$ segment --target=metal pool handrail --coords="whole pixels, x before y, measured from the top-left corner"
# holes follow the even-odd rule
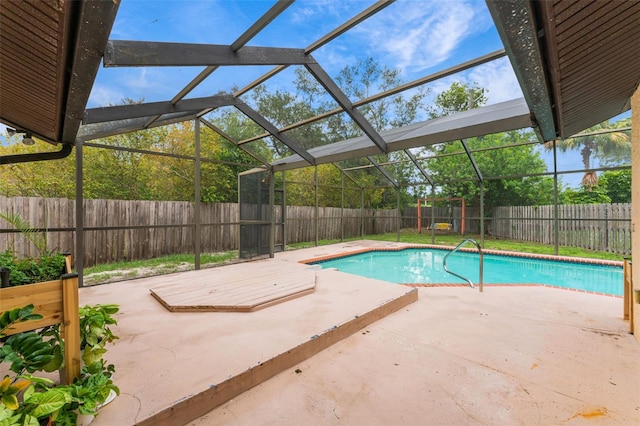
[[[482,249],[477,241],[470,238],[466,239],[456,246],[453,250],[446,254],[443,260],[443,267],[446,272],[464,280],[468,282],[471,288],[475,288],[473,282],[469,279],[456,273],[451,271],[447,268],[446,263],[447,257],[457,251],[463,246],[467,243],[470,242],[474,244],[478,250],[479,254],[479,291],[483,293],[483,253]]]

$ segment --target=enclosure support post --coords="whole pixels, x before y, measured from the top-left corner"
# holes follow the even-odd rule
[[[273,169],[269,169],[267,173],[268,173],[268,179],[269,185],[268,189],[269,205],[269,257],[274,259],[275,251],[275,174]],[[284,252],[284,245],[283,250]]]
[[[194,220],[195,224],[194,233],[194,246],[195,262],[194,266],[196,270],[200,270],[200,254],[201,246],[200,248],[201,229],[200,218],[201,196],[201,176],[200,169],[201,165],[200,138],[200,121],[196,119],[194,123],[195,142],[194,140],[195,150],[194,175]]]
[[[636,332],[640,329],[640,266],[638,266],[640,258],[640,142],[640,88],[637,88],[631,98],[632,122],[632,133],[631,156],[632,172],[631,195],[632,200],[631,207],[631,250],[632,258],[636,260],[636,267],[632,268],[631,277],[633,289],[632,300],[633,300],[630,314],[630,318],[633,323],[631,330],[636,334],[636,340],[640,342],[640,333]]]
[[[360,238],[363,238],[364,234],[364,189],[360,187],[361,204],[360,208],[361,212],[360,219]]]
[[[484,226],[485,228],[484,217],[484,184],[482,180],[480,182],[480,223],[481,243],[481,247],[484,248],[485,246],[485,231]]]
[[[318,193],[318,167],[317,164],[314,168],[314,191],[315,199],[314,203],[315,209],[315,246],[319,246],[319,226],[318,222],[319,218]]]
[[[435,194],[435,185],[433,184],[432,183],[431,188],[432,203],[431,210],[431,243],[435,245],[435,228],[433,225],[435,222],[435,203],[436,199]]]
[[[345,198],[344,181],[344,171],[341,171],[341,208],[340,225],[341,233],[340,240],[344,242],[344,202]]]
[[[84,267],[84,220],[83,197],[83,141],[77,139],[75,146],[75,158],[76,162],[75,179],[75,235],[75,264],[78,275],[78,286],[84,287],[83,271]]]
[[[400,190],[398,187],[397,192],[397,242],[400,242],[401,230],[401,210],[400,212],[401,202]]]
[[[557,162],[557,148],[556,139],[553,142],[553,151],[554,191],[554,202],[553,219],[554,241],[554,253],[557,257],[559,254],[559,217],[558,194],[558,185]]]
[[[286,240],[287,242],[286,234],[287,224],[286,226],[287,221],[287,217],[286,213],[287,209],[286,196],[286,172],[284,169],[282,172],[282,195],[283,199],[282,204],[282,210],[281,214],[282,220],[282,239],[283,243],[282,252],[286,251]]]

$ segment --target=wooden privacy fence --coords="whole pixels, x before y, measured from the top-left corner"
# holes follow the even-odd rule
[[[109,200],[84,200],[84,246],[85,266],[131,259],[146,259],[169,254],[194,253],[194,203],[185,202]],[[18,214],[36,228],[46,231],[47,246],[49,250],[75,252],[75,201],[66,199],[48,199],[29,197],[0,198],[0,212]],[[214,252],[236,250],[238,243],[238,206],[234,203],[202,204],[200,215],[202,225],[200,235],[202,252]],[[21,256],[37,257],[38,253],[33,245],[20,233],[0,233],[0,251],[13,250]],[[14,229],[10,224],[0,219],[0,230]]]
[[[596,204],[558,205],[558,241],[559,245],[583,248],[593,250],[625,254],[631,254],[631,203],[622,204]],[[487,219],[487,229],[492,236],[508,239],[537,242],[547,244],[554,244],[554,205],[538,206],[498,207],[494,209],[491,217]]]
[[[170,254],[193,253],[195,229],[194,222],[194,202],[106,200],[84,200],[84,246],[85,266],[124,260],[152,258]],[[50,199],[30,197],[0,197],[0,212],[18,214],[35,228],[46,230],[47,248],[53,251],[67,251],[75,253],[75,201],[67,199]],[[354,237],[364,234],[395,232],[397,228],[397,210],[345,209],[327,207],[318,209],[318,239],[336,239]],[[239,217],[238,205],[234,203],[218,203],[214,204],[201,204],[200,215],[201,220],[200,241],[202,252],[218,252],[238,249]],[[286,206],[286,242],[291,243],[315,240],[315,207]],[[0,251],[13,250],[21,256],[38,257],[36,249],[23,235],[13,232],[0,232]],[[0,231],[14,229],[10,224],[0,219]],[[276,217],[281,216],[281,211],[276,211]],[[275,235],[281,242],[282,235]]]
[[[106,200],[84,200],[85,254],[85,266],[131,259],[147,259],[169,254],[193,253],[195,232],[193,202]],[[333,207],[322,207],[317,209],[307,206],[286,206],[286,243],[315,241],[316,235],[318,239],[336,239],[357,237],[361,235],[396,232],[399,220],[403,228],[417,228],[417,211],[415,207],[403,209],[401,218],[396,209],[381,210],[371,209],[344,209]],[[559,205],[559,244],[630,255],[631,235],[631,204],[602,204],[598,205]],[[74,240],[75,228],[75,201],[66,199],[51,199],[28,197],[0,198],[0,212],[18,214],[36,228],[46,229],[47,247],[51,250],[75,252]],[[553,221],[553,206],[532,207],[498,207],[486,218],[485,228],[489,234],[501,238],[554,244]],[[200,240],[201,252],[218,252],[238,249],[239,218],[238,205],[234,203],[201,204],[200,215],[201,219]],[[0,251],[14,250],[21,256],[38,256],[35,247],[22,235],[12,231],[14,227],[0,219]],[[436,222],[449,222],[458,231],[461,215],[458,206],[449,210],[436,208]],[[466,208],[466,227],[467,233],[478,233],[480,229],[479,210],[475,208]],[[422,212],[425,227],[431,223],[431,208],[424,208]],[[281,229],[276,230],[276,240],[282,242]],[[283,214],[277,207],[276,218],[281,218]]]
[[[342,209],[338,207],[319,207],[318,212],[317,231],[318,239],[333,239],[350,238],[370,234],[379,234],[398,231],[398,209]],[[292,243],[314,241],[316,237],[315,218],[315,208],[304,206],[287,206],[286,213],[286,243]]]

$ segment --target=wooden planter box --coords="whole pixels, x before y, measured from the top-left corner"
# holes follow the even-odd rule
[[[41,328],[49,325],[62,324],[62,331],[64,342],[65,373],[64,378],[65,383],[70,383],[80,375],[81,362],[80,351],[80,339],[78,287],[78,273],[66,273],[58,280],[5,288],[0,288],[0,312],[2,312],[31,304],[35,307],[34,312],[43,316],[42,320],[32,320],[16,324],[5,331],[9,335]],[[70,272],[70,256],[67,256],[67,272]]]

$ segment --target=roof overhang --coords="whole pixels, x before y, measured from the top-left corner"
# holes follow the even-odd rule
[[[567,137],[618,115],[630,109],[630,98],[637,88],[640,80],[640,1],[599,1],[587,2],[579,0],[547,1],[513,0],[487,0],[488,6],[526,99],[545,141]]]
[[[78,1],[57,0],[32,2],[22,1],[3,1],[0,10],[0,79],[2,85],[0,92],[0,121],[19,130],[25,131],[50,143],[74,143],[83,115],[118,8],[119,0],[107,1]]]

